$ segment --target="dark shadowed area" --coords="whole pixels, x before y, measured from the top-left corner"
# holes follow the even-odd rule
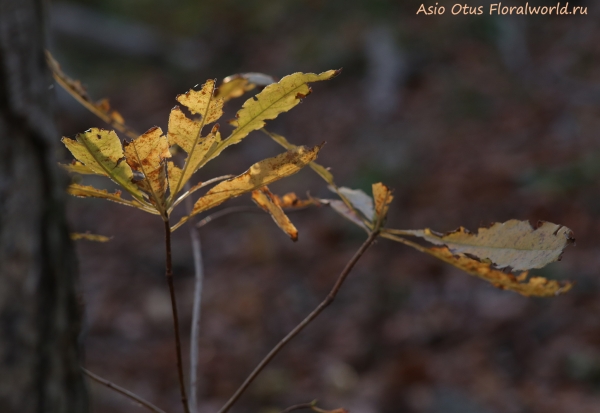
[[[169,111],[176,104],[175,96],[204,81],[241,72],[263,72],[278,78],[297,71],[317,72],[344,67],[338,78],[313,85],[313,93],[293,110],[268,123],[269,129],[297,144],[315,145],[326,141],[317,161],[331,168],[338,184],[370,192],[371,183],[382,181],[395,190],[388,223],[393,228],[471,229],[512,218],[560,223],[572,229],[578,244],[567,249],[562,260],[536,272],[549,278],[575,280],[573,291],[557,298],[534,299],[501,290],[426,255],[381,238],[362,258],[332,305],[273,361],[232,410],[236,412],[276,413],[293,404],[316,400],[327,409],[343,407],[354,413],[590,413],[600,412],[600,130],[600,6],[590,1],[569,2],[590,9],[584,16],[490,16],[416,15],[419,1],[304,0],[148,1],[90,0],[52,3],[51,14],[52,51],[66,73],[82,81],[93,98],[108,97],[130,126],[142,132],[157,124],[166,131]],[[340,272],[366,235],[326,206],[289,214],[299,231],[299,241],[293,244],[265,213],[238,213],[213,221],[201,230],[206,275],[201,323],[199,399],[201,412],[216,412],[266,353],[325,297]],[[144,397],[170,412],[180,412],[169,297],[164,275],[163,225],[158,217],[102,200],[69,198],[71,230],[112,236],[107,244],[78,241],[85,321],[83,338],[88,369]],[[187,373],[194,273],[188,225],[174,232],[174,274],[184,335],[184,361]],[[244,171],[254,162],[281,152],[281,148],[257,131],[198,172],[195,181]],[[70,137],[91,127],[107,127],[63,91],[57,90],[61,134]],[[309,168],[270,187],[273,192],[330,197],[327,187]],[[94,413],[131,413],[145,410],[97,383],[90,383]],[[224,119],[231,119],[246,98],[228,101]],[[248,195],[220,206],[253,205]],[[557,2],[534,0],[535,4],[552,5]],[[97,178],[95,185],[113,187]]]

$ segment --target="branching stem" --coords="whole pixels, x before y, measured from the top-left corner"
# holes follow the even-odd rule
[[[295,337],[311,322],[328,306],[333,302],[342,285],[352,269],[357,262],[376,239],[379,234],[377,230],[370,233],[368,237],[345,267],[338,277],[333,287],[325,299],[301,322],[272,349],[263,359],[251,373],[224,406],[220,409],[218,413],[225,413],[229,411],[233,405],[265,367],[279,352],[283,347]]]
[[[190,413],[189,409],[184,380],[182,359],[180,333],[176,300],[173,278],[171,244],[171,231],[168,218],[164,221],[165,231],[166,259],[166,276],[170,292],[171,301],[176,349],[177,360],[178,376],[181,394],[181,399],[185,413]]]
[[[167,413],[161,409],[137,395],[93,373],[82,367],[82,371],[89,377],[95,381],[127,397],[152,411],[156,413]]]

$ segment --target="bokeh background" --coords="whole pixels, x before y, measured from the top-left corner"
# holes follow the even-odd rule
[[[275,413],[290,405],[318,399],[325,408],[345,407],[353,413],[591,413],[600,411],[600,138],[600,6],[592,1],[570,1],[570,5],[588,6],[588,16],[416,16],[419,2],[372,0],[182,0],[85,0],[50,2],[51,50],[69,75],[82,80],[93,98],[108,97],[133,128],[143,131],[157,124],[166,130],[169,110],[175,105],[175,96],[204,81],[240,72],[264,72],[279,78],[295,71],[317,72],[343,67],[342,76],[313,86],[314,93],[292,111],[269,123],[269,128],[299,145],[326,142],[318,161],[331,168],[339,184],[368,191],[372,182],[382,181],[396,190],[388,224],[396,228],[431,228],[444,232],[462,225],[470,229],[511,218],[560,223],[573,229],[578,245],[567,250],[562,261],[537,272],[543,276],[577,281],[573,292],[553,299],[530,299],[501,290],[399,244],[381,240],[358,263],[335,303],[272,362],[234,408],[235,412]],[[200,412],[216,412],[268,350],[323,299],[343,266],[363,240],[364,234],[328,208],[311,208],[290,215],[301,233],[298,243],[291,243],[266,214],[234,214],[201,228],[205,271],[200,350]],[[78,241],[82,301],[85,305],[84,341],[86,365],[92,371],[139,394],[171,412],[180,411],[168,292],[164,277],[163,228],[157,217],[104,201],[71,198],[68,209],[72,230],[113,236],[107,244]],[[227,173],[241,173],[254,162],[282,151],[257,131],[196,174],[202,180]],[[194,273],[188,228],[184,227],[174,234],[174,261],[187,367]],[[62,91],[57,90],[58,118],[63,135],[70,136],[94,126],[107,127]],[[308,169],[271,187],[274,192],[330,196],[326,186]],[[143,408],[92,382],[93,412],[143,412]],[[228,103],[225,118],[232,118],[243,98]],[[223,206],[252,205],[247,196]],[[532,5],[556,5],[553,1],[533,0]]]

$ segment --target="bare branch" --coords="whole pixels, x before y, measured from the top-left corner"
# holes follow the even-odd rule
[[[127,397],[141,405],[156,413],[167,413],[161,409],[149,402],[138,396],[130,391],[123,388],[107,380],[100,377],[86,369],[82,367],[82,371],[89,377],[95,381]]]
[[[354,266],[379,235],[378,230],[370,233],[368,237],[345,267],[338,277],[336,282],[328,295],[316,308],[269,352],[251,373],[234,394],[220,410],[218,413],[227,413],[233,405],[265,367],[278,353],[285,345],[295,337],[329,305],[333,302],[343,283]]]

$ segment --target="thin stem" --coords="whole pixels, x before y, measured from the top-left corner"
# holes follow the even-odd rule
[[[149,402],[138,396],[130,391],[123,388],[107,380],[100,377],[86,369],[82,367],[82,371],[89,377],[95,381],[127,397],[143,406],[156,413],[167,413],[161,409]]]
[[[194,262],[195,276],[194,299],[193,306],[191,332],[190,355],[190,410],[194,413],[198,413],[198,399],[197,395],[199,360],[200,319],[201,315],[202,296],[204,272],[200,235],[198,229],[194,226],[189,227]],[[186,198],[187,213],[191,214],[192,204],[190,198]],[[188,190],[189,190],[189,184],[185,183]]]
[[[264,213],[264,211],[259,208],[255,206],[234,206],[232,207],[225,208],[207,216],[198,222],[195,226],[198,228],[200,228],[209,223],[217,219],[231,214],[243,212]]]
[[[190,195],[197,190],[219,181],[232,178],[236,175],[225,175],[213,178],[209,180],[200,183],[196,185],[190,189],[188,183],[186,183],[186,192],[179,196],[176,201],[174,201],[168,211],[169,213],[182,201],[187,199],[189,195]],[[188,214],[192,213],[188,210]]]
[[[186,394],[183,371],[179,325],[177,307],[173,279],[172,264],[171,241],[171,231],[168,218],[164,221],[165,231],[166,259],[166,276],[169,288],[172,307],[173,320],[176,350],[177,360],[178,376],[181,394],[181,399],[185,413],[190,413]]]
[[[284,346],[296,336],[312,321],[328,306],[333,302],[343,283],[356,263],[376,239],[379,234],[378,231],[373,231],[346,265],[333,287],[325,299],[301,322],[268,353],[247,378],[234,394],[220,410],[218,413],[227,413],[233,405],[252,382],[264,368],[278,353]]]

